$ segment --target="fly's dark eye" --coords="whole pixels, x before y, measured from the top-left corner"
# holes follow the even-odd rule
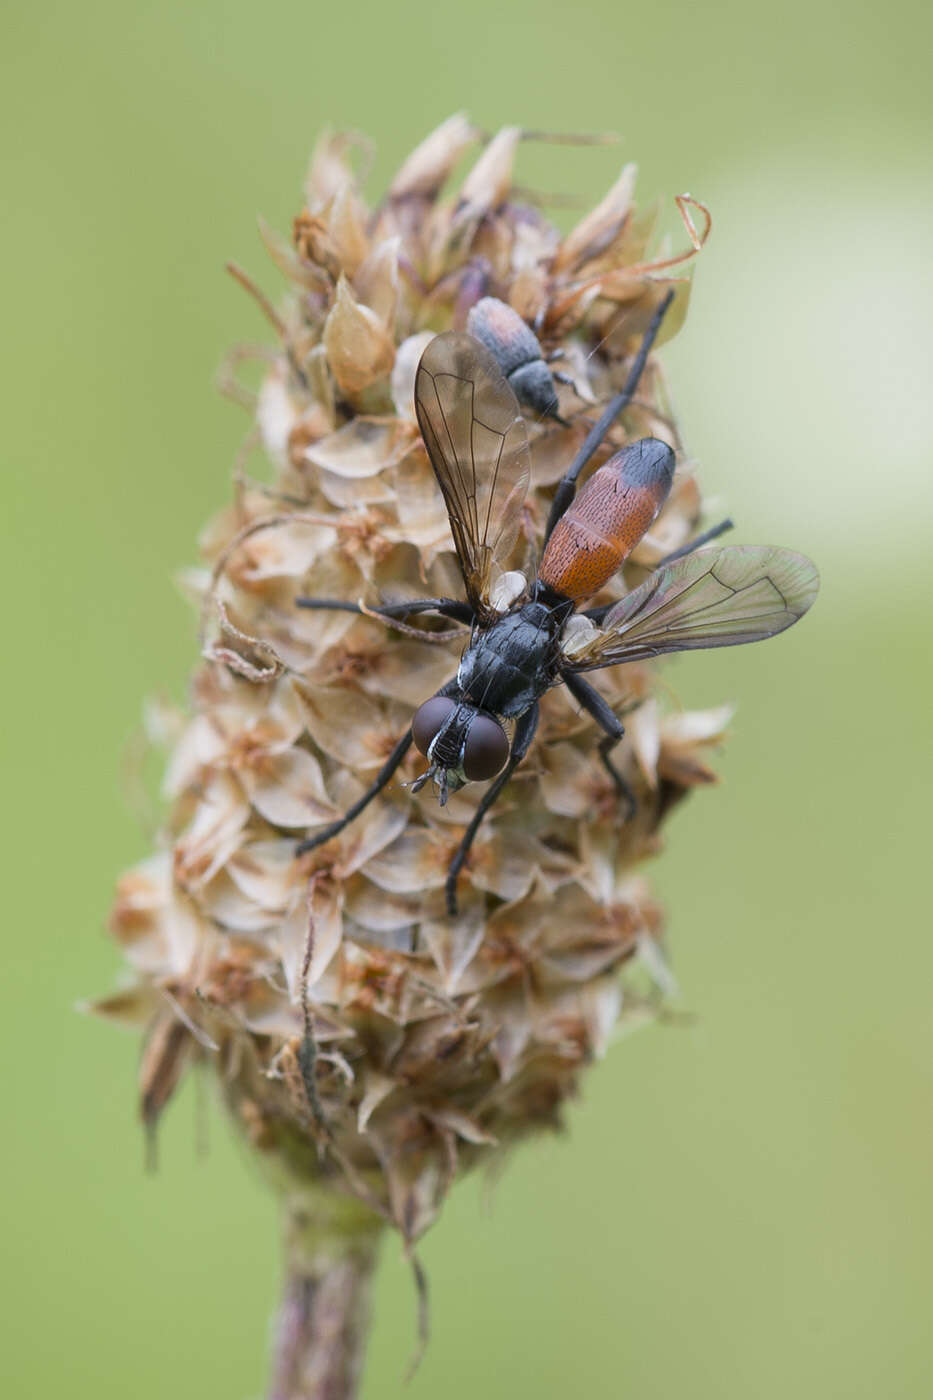
[[[474,718],[468,733],[463,758],[463,770],[467,778],[472,781],[490,779],[503,767],[509,752],[509,742],[503,729],[494,719],[480,713]]]
[[[420,706],[412,719],[412,733],[416,746],[423,755],[427,756],[431,744],[455,707],[454,701],[446,697],[436,695]]]

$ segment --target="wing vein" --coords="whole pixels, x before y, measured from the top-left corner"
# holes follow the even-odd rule
[[[819,588],[816,568],[803,556],[775,547],[738,546],[696,553],[658,571],[607,613],[601,632],[567,661],[571,670],[590,670],[682,650],[729,646],[765,639],[791,626],[811,605]],[[710,601],[704,585],[709,579],[723,593]]]

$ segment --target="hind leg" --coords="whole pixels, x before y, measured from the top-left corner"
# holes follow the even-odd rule
[[[588,435],[558,486],[553,498],[543,540],[545,546],[557,522],[571,503],[575,492],[577,479],[585,466],[603,441],[616,418],[622,413],[634,397],[652,347],[666,312],[675,296],[672,288],[662,300],[649,323],[623,389],[613,397]]]
[[[730,518],[726,518],[714,526],[708,529],[684,546],[664,557],[655,565],[655,569],[660,569],[690,554],[734,527],[734,523]]]
[[[631,787],[616,766],[610,756],[611,751],[624,735],[624,727],[608,703],[597,690],[580,676],[571,672],[564,672],[563,679],[569,691],[583,708],[592,716],[604,731],[604,737],[597,746],[600,758],[615,787],[620,800],[626,807],[625,821],[632,820],[637,810],[637,801]]]

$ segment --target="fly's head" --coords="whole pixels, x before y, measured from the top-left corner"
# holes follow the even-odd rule
[[[434,696],[418,708],[412,722],[412,733],[417,748],[429,761],[429,768],[415,780],[411,790],[419,791],[431,777],[434,781],[440,805],[445,805],[448,795],[471,781],[484,781],[493,777],[501,770],[509,755],[509,740],[497,718],[468,703],[456,701],[446,696]]]
[[[509,380],[519,400],[528,407],[540,418],[557,418],[560,413],[560,405],[551,371],[543,360],[539,358],[520,367],[511,374]]]

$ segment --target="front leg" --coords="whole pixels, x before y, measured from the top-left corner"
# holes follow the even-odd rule
[[[412,730],[410,725],[397,743],[373,783],[342,817],[298,844],[294,853],[299,856],[327,842],[347,827],[388,784],[403,761],[413,742]],[[458,682],[454,679],[437,692],[440,697],[456,694]]]
[[[602,762],[612,780],[618,794],[627,807],[626,821],[633,819],[637,809],[637,801],[631,787],[612,761],[610,751],[624,736],[624,726],[603,696],[588,682],[578,674],[566,670],[562,675],[567,688],[577,701],[596,721],[605,732],[605,737],[599,742],[598,751]]]
[[[449,865],[445,888],[447,912],[453,918],[457,913],[456,883],[478,830],[486,814],[496,801],[518,765],[526,755],[534,736],[538,721],[539,704],[535,703],[518,719],[511,752],[506,766],[484,794],[458,848]]]
[[[385,764],[372,784],[341,818],[325,827],[310,837],[300,842],[296,848],[295,855],[300,856],[332,839],[349,825],[387,785],[401,764],[414,740],[410,725],[391,752]]]

